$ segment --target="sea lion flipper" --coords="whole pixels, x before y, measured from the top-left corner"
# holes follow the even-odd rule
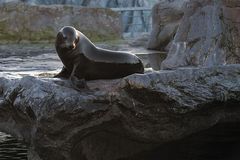
[[[70,74],[68,70],[63,66],[62,70],[61,70],[59,74],[58,72],[58,74],[53,77],[55,78],[69,78],[70,76]]]
[[[81,91],[81,89],[87,89],[88,87],[85,80],[84,79],[80,79],[75,76],[72,76],[70,80],[71,83],[73,88],[79,91]]]
[[[88,88],[86,82],[83,78],[79,78],[75,76],[75,72],[78,66],[76,63],[73,67],[72,73],[71,73],[70,77],[70,81],[74,89],[79,90],[84,88]]]

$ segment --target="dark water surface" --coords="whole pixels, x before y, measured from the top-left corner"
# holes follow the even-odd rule
[[[10,135],[0,132],[0,160],[27,160],[27,149],[26,145],[17,140]]]

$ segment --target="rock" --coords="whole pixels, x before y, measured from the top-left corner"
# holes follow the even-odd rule
[[[143,7],[147,7],[152,8],[153,5],[159,1],[157,0],[22,0],[23,1],[29,4],[36,5],[54,5],[52,4],[70,5],[81,6],[95,8],[122,8]],[[123,30],[121,31],[130,32],[136,32],[134,31],[142,32],[149,28],[149,26],[145,26],[150,22],[148,22],[149,20],[147,15],[150,15],[144,12],[140,11],[134,13],[131,11],[127,11],[125,12],[121,12],[122,16],[122,21],[121,26],[122,24]],[[140,24],[138,25],[134,25],[134,27],[131,27],[130,23],[136,24]],[[6,1],[10,1],[8,0],[3,0]],[[18,0],[18,1],[22,1],[20,0]]]
[[[162,0],[154,6],[152,10],[152,30],[151,35],[148,42],[147,48],[150,49],[159,50],[163,51],[168,50],[167,46],[173,39],[183,15],[183,8],[184,4],[189,0],[181,0],[183,1],[175,0],[170,1],[168,0]]]
[[[139,3],[142,5],[146,6],[150,6],[157,2],[159,0],[66,0],[62,1],[50,0],[24,0],[28,2],[28,3],[37,4],[35,5],[43,4],[47,5],[51,4],[67,4],[78,5],[92,7],[108,7],[112,8],[125,7],[134,7],[133,4],[134,3]],[[4,0],[7,1],[9,0]]]
[[[166,53],[164,52],[156,52],[152,51],[152,53],[149,53],[148,56],[149,63],[152,69],[156,70],[160,70],[160,66],[162,61],[166,58]]]
[[[240,20],[238,15],[240,14],[240,1],[233,1],[221,0],[217,1],[203,0],[191,0],[188,4],[185,10],[184,16],[182,20],[176,35],[171,46],[166,60],[162,64],[162,69],[171,69],[184,66],[212,66],[224,64],[232,64],[240,62],[240,42],[239,38],[240,32]]]
[[[239,151],[240,143],[239,137],[240,133],[240,123],[225,122],[227,123],[222,123],[203,131],[197,133],[182,139],[161,145],[155,149],[150,151],[143,152],[139,154],[124,160],[159,160],[157,159],[166,160],[209,160],[214,159],[227,160],[231,159],[232,160],[240,160],[240,155]]]
[[[0,5],[0,13],[1,11],[0,20],[0,42],[28,42],[45,42],[54,41],[57,33],[59,29],[65,25],[72,25],[88,36],[91,40],[95,41],[102,40],[106,40],[121,39],[121,31],[120,18],[119,14],[109,9],[99,8],[83,8],[75,6],[59,5],[53,5],[47,6],[43,5],[37,6],[28,5],[27,3],[5,3]]]
[[[2,91],[0,103],[0,130],[11,134],[26,141],[30,147],[29,157],[38,157],[38,159],[49,160],[55,159],[62,160],[74,160],[78,159],[93,160],[112,160],[123,159],[139,153],[145,150],[150,150],[161,144],[175,140],[181,139],[187,136],[212,127],[216,124],[224,122],[239,122],[240,108],[239,109],[240,97],[240,65],[228,65],[209,68],[184,68],[171,71],[150,72],[143,75],[135,74],[122,79],[90,81],[86,83],[90,88],[79,92],[72,89],[68,81],[58,79],[38,78],[29,76],[18,79],[10,79],[0,76],[0,87]]]
[[[139,34],[137,35],[133,38],[128,38],[128,42],[129,40],[128,44],[132,47],[143,47],[145,48],[147,44],[149,38],[149,34],[145,32],[141,33],[137,33]]]

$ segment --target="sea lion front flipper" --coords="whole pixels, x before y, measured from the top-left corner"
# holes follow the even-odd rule
[[[88,87],[85,80],[83,78],[81,79],[77,77],[74,75],[77,67],[79,65],[74,65],[73,68],[72,72],[70,76],[70,81],[72,85],[73,88],[79,91],[82,89],[85,89],[83,88],[87,89]]]
[[[69,78],[70,76],[70,74],[68,70],[63,66],[62,70],[56,75],[55,74],[54,78]]]
[[[75,76],[72,76],[70,79],[71,83],[73,88],[79,91],[81,91],[81,89],[88,89],[88,87],[85,80],[84,79],[80,79]]]

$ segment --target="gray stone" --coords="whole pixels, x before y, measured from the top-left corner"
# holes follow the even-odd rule
[[[131,7],[129,8],[136,7],[147,7],[151,8],[154,4],[158,2],[158,0],[25,0],[28,4],[39,5],[49,5],[56,4],[67,5],[65,4],[71,5],[75,5],[94,8],[124,8]],[[129,11],[128,11],[120,13],[123,15],[122,18],[122,23],[123,31],[126,32],[136,32],[134,31],[140,32],[144,31],[149,28],[145,26],[149,23],[145,21],[148,21],[147,14],[141,11],[135,12]],[[130,25],[128,25],[132,23],[135,24],[140,24],[133,27]]]
[[[122,79],[110,80],[100,80],[87,82],[89,90],[83,90],[79,92],[71,88],[70,83],[66,80],[43,78],[42,79],[29,76],[18,79],[0,78],[0,130],[11,134],[26,141],[31,147],[29,153],[29,157],[39,157],[44,160],[53,160],[51,159],[68,160],[82,159],[89,160],[115,160],[128,157],[142,151],[155,148],[159,144],[183,138],[194,133],[210,128],[216,124],[229,121],[240,122],[240,110],[239,106],[240,100],[240,65],[228,65],[209,68],[181,68],[174,71],[169,71],[149,72],[143,75],[135,74]]]
[[[167,0],[162,0],[154,6],[152,10],[152,20],[153,22],[151,35],[149,39],[147,47],[148,49],[152,49],[164,51],[169,49],[168,44],[172,41],[174,36],[181,21],[184,12],[183,8],[184,4],[189,0],[180,0],[182,1],[176,0],[169,1]]]
[[[166,60],[162,64],[162,69],[171,69],[179,67],[188,66],[212,66],[226,64],[232,64],[240,62],[240,39],[239,41],[240,29],[239,25],[240,21],[239,18],[240,10],[239,6],[240,2],[236,1],[218,0],[220,1],[202,0],[191,0],[187,5],[185,9],[184,16],[182,20],[172,44]]]
[[[48,5],[50,6],[42,5],[37,6],[24,3],[16,3],[5,3],[0,5],[0,42],[11,43],[30,42],[34,43],[47,42],[51,42],[55,41],[56,34],[63,26],[67,25],[71,25],[79,30],[89,37],[93,41],[105,40],[109,40],[120,39],[122,31],[121,25],[120,18],[119,14],[109,9],[99,8],[85,8],[77,6],[63,5]]]
[[[65,1],[59,0],[25,0],[29,3],[36,4],[43,4],[47,5],[52,4],[68,4],[79,5],[91,7],[109,7],[113,8],[122,7],[134,7],[135,2],[136,3],[140,3],[141,6],[151,6],[159,0],[63,0]],[[4,0],[7,1],[9,0]]]

